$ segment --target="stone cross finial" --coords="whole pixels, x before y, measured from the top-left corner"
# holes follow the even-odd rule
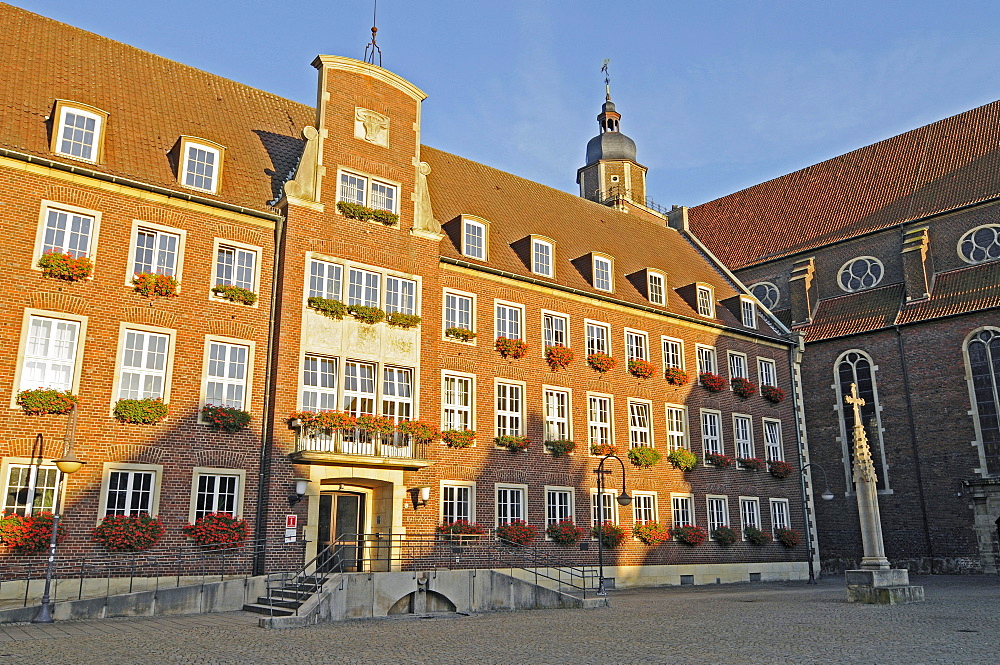
[[[877,482],[877,478],[871,456],[870,448],[861,418],[860,407],[866,403],[864,399],[858,396],[856,384],[851,383],[851,395],[845,398],[845,402],[852,405],[854,418],[853,436],[855,465],[854,474],[856,482],[868,482],[873,484]]]

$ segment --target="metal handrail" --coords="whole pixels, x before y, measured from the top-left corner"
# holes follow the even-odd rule
[[[311,559],[303,564],[297,571],[269,573],[265,580],[267,592],[268,604],[272,617],[275,609],[274,595],[275,591],[281,592],[283,600],[287,600],[287,595],[291,592],[294,602],[307,599],[318,591],[325,583],[329,576],[319,576],[321,562],[330,560],[332,548],[336,546],[336,542],[322,549]],[[294,609],[295,616],[299,613],[299,603]],[[289,584],[296,587],[289,592]],[[301,589],[304,585],[308,590]],[[279,584],[275,585],[276,580]]]

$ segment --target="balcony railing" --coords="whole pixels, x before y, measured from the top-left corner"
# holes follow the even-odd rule
[[[426,442],[414,440],[409,436],[396,433],[389,435],[371,434],[363,430],[316,430],[303,427],[296,433],[295,453],[327,453],[337,455],[422,460],[426,459]]]

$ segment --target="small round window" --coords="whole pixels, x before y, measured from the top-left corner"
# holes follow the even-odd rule
[[[777,288],[773,283],[767,282],[758,282],[749,287],[751,293],[763,306],[770,310],[777,304],[779,297],[779,292]]]
[[[845,291],[853,292],[870,288],[876,286],[881,280],[884,274],[884,269],[882,263],[874,257],[858,257],[847,262],[840,270],[838,279],[840,287]]]
[[[962,237],[959,243],[959,253],[964,260],[970,263],[978,263],[992,260],[1000,259],[1000,225],[986,225],[975,228]]]

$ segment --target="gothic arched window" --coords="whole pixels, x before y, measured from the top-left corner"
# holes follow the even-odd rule
[[[876,367],[873,363],[871,357],[859,350],[851,350],[842,354],[835,363],[836,390],[841,423],[841,437],[845,463],[845,470],[848,481],[848,491],[853,491],[852,473],[854,416],[853,409],[845,403],[844,398],[850,395],[852,383],[857,385],[858,395],[866,402],[860,408],[862,423],[865,427],[879,483],[879,490],[889,489],[885,452],[882,434],[875,374]]]
[[[774,307],[778,302],[780,293],[777,287],[771,282],[762,281],[751,285],[749,289],[762,305],[772,311]]]
[[[878,259],[868,256],[853,258],[842,266],[838,275],[838,282],[843,291],[854,292],[874,287],[880,282],[884,274],[884,269],[882,264]]]
[[[986,467],[985,471],[995,473],[1000,470],[1000,400],[997,393],[1000,388],[1000,329],[988,328],[975,332],[967,338],[966,346],[970,394],[975,414],[977,434],[981,445],[981,457]]]
[[[1000,258],[1000,225],[985,225],[973,229],[964,235],[959,242],[959,253],[964,260],[970,263],[977,263],[994,260]]]

